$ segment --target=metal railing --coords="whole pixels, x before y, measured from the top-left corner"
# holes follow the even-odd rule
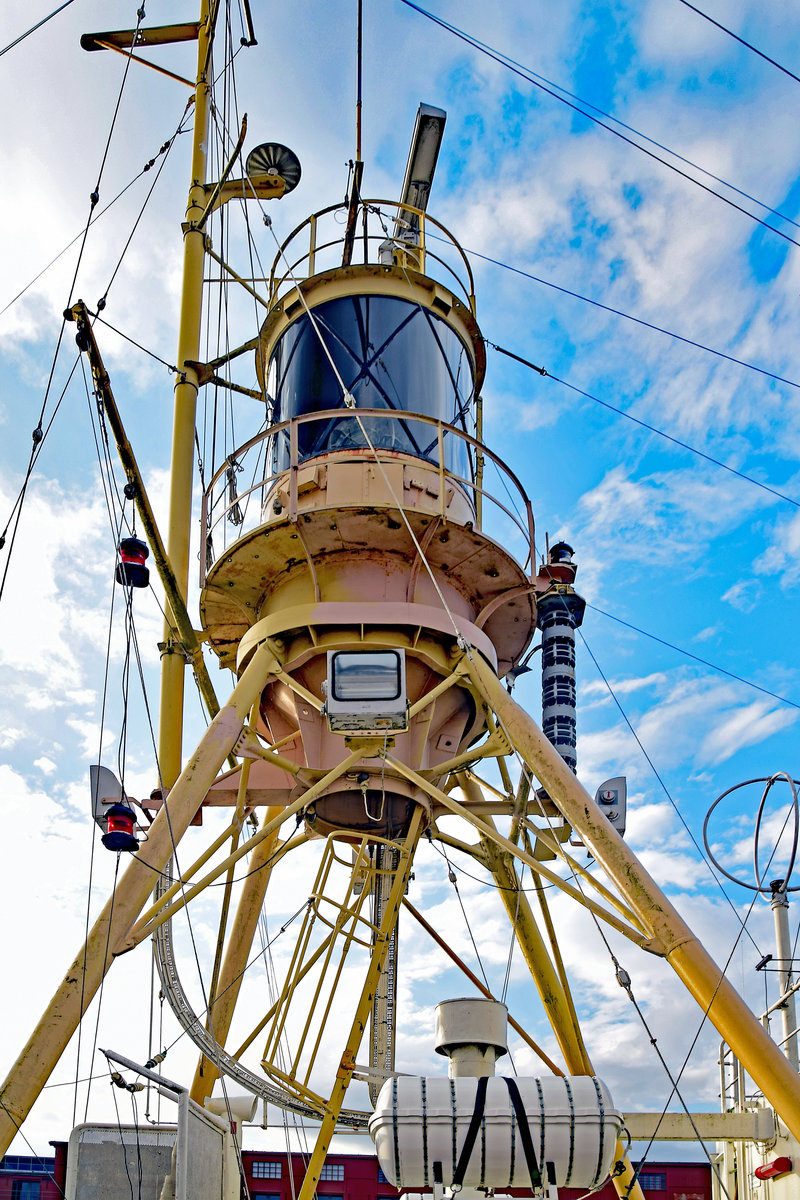
[[[385,464],[411,461],[439,474],[439,515],[446,521],[446,484],[455,485],[475,512],[474,526],[509,549],[511,542],[520,541],[522,567],[532,576],[535,557],[535,528],[531,504],[518,478],[497,455],[468,433],[433,417],[401,410],[339,408],[300,415],[269,427],[240,446],[219,466],[202,497],[201,521],[200,583],[203,587],[208,570],[240,537],[265,523],[262,515],[264,502],[280,485],[289,492],[288,517],[294,522],[298,512],[298,471],[303,465],[361,460]],[[374,421],[424,424],[436,431],[436,458],[423,458],[406,450],[375,445],[374,452],[366,446],[335,448],[311,456],[300,454],[300,430],[314,424],[334,421],[356,423],[360,420],[369,421],[374,445]],[[448,439],[463,443],[463,449],[483,458],[495,471],[506,496],[502,499],[489,490],[491,480],[484,477],[478,482],[445,467]],[[232,495],[230,485],[231,471],[243,472],[248,459],[254,460],[250,485]],[[288,444],[288,461],[278,469],[269,470],[273,447],[277,438]],[[402,494],[396,497],[398,505],[406,508]]]
[[[354,242],[364,264],[381,262],[380,249],[390,244],[389,249],[396,254],[398,263],[426,274],[462,294],[473,315],[475,311],[474,280],[466,253],[448,229],[433,217],[412,206],[386,199],[363,199],[360,204],[361,229]],[[348,210],[340,204],[330,206],[311,215],[293,230],[280,246],[272,265],[269,278],[269,303],[273,304],[281,291],[325,270],[341,266],[347,233],[336,219]],[[404,213],[418,221],[418,230],[404,238],[390,233],[390,226]],[[428,225],[439,231],[436,241],[442,252],[432,250],[427,235]],[[454,253],[454,266],[443,255],[447,249]]]

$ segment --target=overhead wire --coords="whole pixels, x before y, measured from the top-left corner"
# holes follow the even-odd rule
[[[800,389],[799,382],[700,342],[560,285],[535,274],[473,249],[464,247],[466,254],[541,285],[633,323],[731,363],[757,373],[768,379],[784,384],[796,389]],[[440,240],[438,235],[428,232],[427,238]]]
[[[543,377],[551,379],[568,390],[624,418],[701,459],[770,494],[796,508],[800,508],[800,501],[744,472],[740,471],[719,459],[676,437],[623,409],[551,373],[545,368],[537,365],[515,353],[484,339],[486,344],[500,353],[514,360]]]
[[[800,243],[789,235],[724,195],[655,153],[620,131],[544,84],[531,73],[512,64],[511,60],[450,23],[422,8],[411,0],[401,0],[401,2],[493,60],[596,125],[607,130],[611,134],[712,196],[787,242],[800,247]]]
[[[683,655],[696,662],[749,687],[781,703],[794,708],[800,708],[800,703],[785,697],[697,655],[631,623],[600,608],[587,602],[586,607],[591,610],[608,619]]]
[[[733,39],[795,81],[800,83],[800,77],[738,35],[687,0],[678,0],[684,5]]]

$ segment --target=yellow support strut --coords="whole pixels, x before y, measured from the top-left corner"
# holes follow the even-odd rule
[[[238,741],[251,707],[279,665],[266,644],[260,645],[225,706],[217,714],[148,831],[148,838],[127,868],[85,942],[67,970],[66,975],[0,1091],[0,1156],[6,1151],[51,1074],[114,959],[109,948],[122,943],[148,899],[155,879],[164,869],[225,760]]]
[[[472,652],[467,664],[471,678],[498,717],[508,738],[531,770],[544,785],[553,801],[647,928],[662,945],[665,956],[692,995],[793,1134],[800,1139],[800,1077],[691,930],[531,718],[513,699],[478,653]]]

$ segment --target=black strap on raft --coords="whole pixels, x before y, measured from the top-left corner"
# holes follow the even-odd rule
[[[524,1107],[517,1084],[512,1078],[503,1077],[507,1086],[510,1098],[517,1120],[532,1189],[539,1189],[542,1185],[542,1179],[536,1156]]]
[[[475,1101],[471,1119],[458,1161],[451,1185],[453,1189],[461,1188],[484,1114],[488,1077],[480,1077],[477,1082]]]
[[[502,1077],[507,1087],[509,1097],[515,1113],[532,1189],[539,1189],[542,1185],[542,1178],[531,1136],[528,1120],[516,1081],[507,1077]],[[452,1181],[452,1188],[457,1189],[462,1186],[484,1114],[488,1081],[488,1077],[480,1077],[477,1082],[474,1108]],[[548,1180],[551,1184],[555,1184],[555,1171],[552,1163],[547,1163]]]
[[[452,1189],[461,1188],[472,1156],[486,1105],[486,1090],[489,1080],[485,1074],[479,1080],[475,1089],[475,1104],[456,1168],[456,1173],[453,1177]],[[542,1188],[542,1173],[539,1168],[525,1108],[515,1080],[507,1079],[505,1075],[500,1075],[509,1091],[509,1097],[517,1118],[519,1134],[528,1167],[531,1188]],[[553,1163],[547,1163],[547,1177],[549,1183],[555,1184],[555,1169]],[[437,1177],[437,1166],[441,1172],[441,1163],[433,1163],[434,1182]]]

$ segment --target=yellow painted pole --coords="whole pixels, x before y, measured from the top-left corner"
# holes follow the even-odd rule
[[[245,968],[247,963],[272,870],[272,866],[269,861],[274,851],[279,832],[277,826],[271,834],[259,843],[248,863],[248,875],[244,882],[234,918],[222,965],[216,994],[211,1004],[208,1023],[217,1044],[224,1046],[227,1040]],[[219,1073],[216,1063],[201,1055],[191,1089],[191,1098],[202,1106],[205,1099],[210,1095]],[[271,823],[283,810],[277,806],[269,806],[264,816],[261,827]]]
[[[199,360],[200,352],[205,233],[191,227],[203,214],[207,199],[205,190],[211,101],[211,47],[214,32],[211,0],[201,0],[191,178],[184,229],[184,269],[177,356],[178,373],[174,393],[174,402],[169,517],[167,529],[167,555],[181,596],[186,600],[188,584],[196,404],[198,388],[197,372],[186,363]],[[181,771],[184,684],[186,661],[181,649],[173,645],[171,630],[167,622],[164,632],[165,652],[162,658],[158,747],[161,784],[166,789],[171,787]]]
[[[148,839],[129,864],[66,975],[0,1091],[0,1156],[5,1152],[51,1074],[113,961],[111,948],[123,942],[152,891],[154,880],[164,869],[230,751],[235,747],[251,708],[279,663],[265,644],[259,646],[228,701],[213,720],[148,831]]]
[[[496,713],[512,744],[545,787],[561,812],[652,934],[660,942],[668,961],[795,1137],[800,1139],[800,1077],[676,910],[528,714],[512,698],[489,667],[474,651],[468,662],[470,677]]]
[[[497,883],[500,896],[565,1061],[569,1074],[593,1074],[579,1029],[573,1019],[571,1008],[551,959],[527,898],[520,888],[513,868],[511,855],[502,849],[488,836],[481,834],[481,846],[488,867]],[[459,783],[467,798],[477,803],[483,798],[477,783],[465,776],[459,776]],[[477,821],[491,828],[495,828],[492,817],[472,811]]]
[[[408,833],[400,848],[400,860],[387,901],[380,928],[376,935],[370,963],[344,1051],[342,1055],[333,1089],[306,1172],[298,1200],[313,1200],[322,1168],[355,1066],[355,1058],[362,1040],[372,1007],[374,997],[413,862],[415,849],[419,839],[422,819],[422,808],[416,805],[411,821]]]
[[[519,887],[510,852],[504,852],[491,838],[481,835],[482,847],[495,879],[501,886],[500,894],[563,1054],[570,1074],[594,1075],[594,1069],[583,1040],[566,979],[553,966],[527,898]],[[612,1179],[617,1194],[624,1200],[646,1200],[629,1159],[627,1149],[622,1141],[617,1140],[615,1162],[622,1165]],[[464,782],[466,795],[481,794],[474,780],[467,778]],[[481,820],[494,828],[493,818],[481,816]]]

